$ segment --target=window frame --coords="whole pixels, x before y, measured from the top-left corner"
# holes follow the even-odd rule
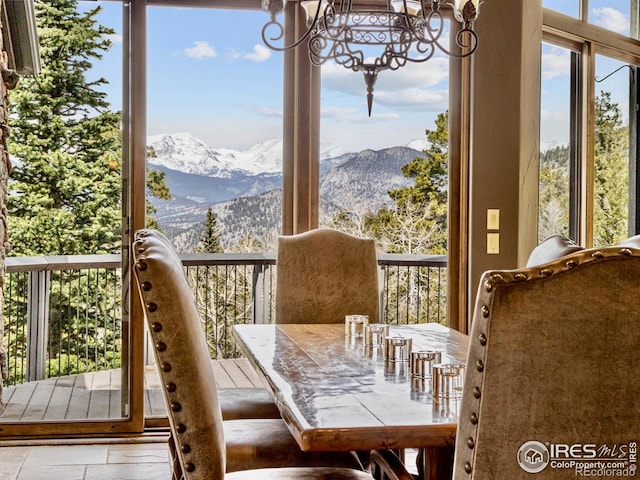
[[[594,216],[594,190],[595,160],[594,156],[595,88],[595,60],[597,55],[604,55],[635,66],[635,84],[630,87],[630,105],[638,105],[637,99],[640,95],[637,78],[640,64],[640,41],[567,16],[545,8],[543,12],[543,31],[542,38],[544,42],[570,49],[577,52],[572,60],[572,70],[571,74],[572,92],[570,182],[570,235],[576,242],[592,248],[594,240],[593,222]],[[629,115],[630,140],[629,145],[630,167],[629,176],[629,236],[640,233],[640,187],[638,171],[640,167],[640,151],[637,146],[637,134],[640,117],[636,107],[636,115]],[[637,31],[638,19],[631,20],[631,32]],[[583,18],[585,18],[586,2],[583,3]],[[638,10],[636,1],[636,8],[631,10],[637,16]]]

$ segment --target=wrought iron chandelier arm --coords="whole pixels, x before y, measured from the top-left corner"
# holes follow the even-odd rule
[[[319,14],[321,9],[319,7],[316,12],[312,23],[308,25],[306,32],[296,41],[290,45],[278,46],[273,43],[272,42],[281,40],[284,36],[284,25],[277,20],[276,15],[272,13],[270,19],[263,27],[261,33],[262,39],[267,47],[275,51],[285,51],[293,49],[297,47],[307,40],[317,25]],[[275,27],[277,34],[278,35],[269,37],[267,36],[267,32],[271,27]]]
[[[459,54],[452,52],[443,46],[437,40],[432,43],[437,46],[439,50],[446,54],[447,56],[460,59],[468,57],[474,53],[478,45],[478,38],[476,33],[468,27],[465,27],[457,32],[455,37],[456,45],[463,49],[468,49],[463,53]],[[469,40],[465,41],[465,36],[468,36]]]

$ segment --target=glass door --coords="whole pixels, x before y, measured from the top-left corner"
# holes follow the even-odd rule
[[[128,280],[127,214],[128,140],[122,136],[128,121],[126,95],[130,76],[123,74],[123,59],[128,62],[130,13],[128,3],[80,0],[63,3],[36,2],[36,18],[42,69],[36,77],[23,77],[10,93],[12,170],[9,183],[8,220],[9,240],[14,247],[8,254],[4,305],[4,340],[7,356],[0,420],[0,429],[5,435],[122,432],[141,431],[141,416],[132,412],[131,373],[135,366],[129,351],[136,333],[131,329]]]

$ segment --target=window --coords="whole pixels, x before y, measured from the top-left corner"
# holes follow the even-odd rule
[[[580,18],[580,0],[543,0],[543,7],[575,18]]]
[[[542,58],[540,191],[539,202],[539,240],[554,234],[564,234],[587,246],[611,245],[639,231],[635,218],[638,200],[635,185],[637,158],[636,138],[637,126],[637,66],[640,62],[640,50],[629,37],[602,34],[602,28],[626,35],[639,23],[631,18],[631,12],[638,12],[638,2],[603,2],[590,1],[588,5],[590,23],[597,26],[584,25],[579,28],[548,9],[544,13],[544,42],[541,49]]]
[[[629,36],[631,24],[630,20],[633,14],[634,8],[638,9],[633,0],[543,0],[543,7],[550,10],[572,17],[602,28],[627,36]]]
[[[566,48],[544,43],[542,47],[541,72],[541,89],[540,148],[541,154],[540,163],[538,240],[541,241],[555,234],[570,235],[575,233],[570,225],[569,207],[571,200],[572,173],[575,169],[575,152],[571,139],[574,134],[577,118],[572,114],[574,109],[570,101],[572,92],[575,88],[576,67],[579,53]]]
[[[261,27],[269,19],[265,12],[210,8],[150,7],[148,11],[148,63],[147,142],[152,151],[147,160],[148,168],[164,173],[171,199],[149,198],[156,210],[153,218],[181,252],[194,252],[202,248],[199,244],[209,208],[216,217],[222,248],[226,251],[275,251],[275,241],[281,227],[282,151],[282,54],[266,49],[260,37]],[[175,28],[178,24],[190,28]]]

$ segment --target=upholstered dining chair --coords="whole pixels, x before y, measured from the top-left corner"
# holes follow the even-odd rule
[[[156,231],[141,230],[136,232],[133,247],[134,273],[144,310],[144,316],[151,332],[156,360],[159,367],[165,400],[167,405],[171,432],[170,450],[174,459],[174,479],[224,479],[226,472],[273,467],[263,471],[230,475],[229,479],[313,478],[355,479],[370,479],[369,475],[357,469],[360,465],[355,455],[349,452],[302,452],[281,419],[248,419],[223,421],[212,365],[194,298],[187,281],[181,263],[164,235]],[[294,465],[300,467],[323,466],[316,470],[305,468],[282,470],[276,468]]]
[[[342,323],[347,314],[363,314],[368,315],[370,323],[378,323],[380,316],[379,308],[378,265],[375,244],[372,239],[359,238],[333,229],[323,228],[288,236],[279,236],[278,241],[276,280],[276,323]]]
[[[640,414],[640,374],[640,243],[636,237],[617,246],[588,249],[564,245],[575,252],[538,265],[536,259],[546,258],[541,248],[527,269],[486,272],[480,281],[471,329],[468,362],[456,442],[454,480],[566,479],[585,474],[592,477],[624,476],[624,471],[635,473]],[[549,242],[556,252],[560,238]]]
[[[249,419],[260,418],[280,418],[280,414],[276,406],[270,393],[264,388],[256,388],[245,387],[241,388],[222,388],[218,389],[218,397],[222,414],[223,420]],[[168,256],[177,262],[181,261],[177,253],[168,239],[163,235],[156,235],[156,240],[161,242],[165,245]]]

